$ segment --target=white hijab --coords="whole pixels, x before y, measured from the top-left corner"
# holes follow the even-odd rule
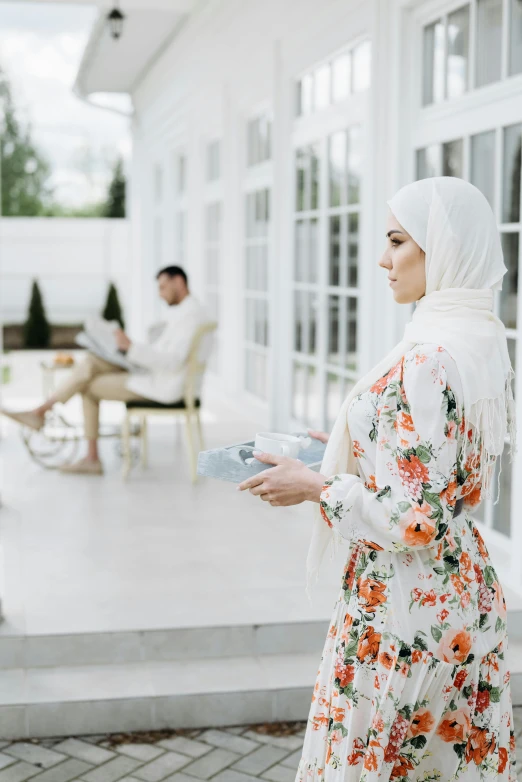
[[[463,463],[469,453],[479,451],[481,456],[481,476],[484,497],[489,495],[490,470],[486,470],[489,458],[501,456],[508,427],[510,432],[512,454],[515,446],[515,420],[511,381],[514,376],[509,357],[504,325],[492,312],[494,291],[501,289],[503,276],[507,270],[504,264],[500,238],[493,213],[484,195],[474,186],[458,178],[436,177],[415,182],[400,189],[388,203],[394,216],[425,253],[426,294],[417,304],[412,319],[406,326],[403,340],[356,384],[344,402],[334,425],[321,466],[321,473],[328,478],[336,474],[358,474],[347,419],[348,409],[353,399],[365,391],[385,374],[416,344],[435,343],[443,347],[455,361],[461,378],[465,419],[473,434],[472,442],[466,441],[461,457]],[[315,579],[323,556],[334,535],[322,518],[317,506],[307,563],[308,585]]]

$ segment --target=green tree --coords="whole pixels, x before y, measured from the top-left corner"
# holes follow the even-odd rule
[[[51,328],[47,319],[40,289],[36,280],[33,280],[31,298],[29,308],[28,317],[24,325],[24,344],[26,348],[45,348],[49,346],[51,334]]]
[[[22,128],[17,116],[9,83],[0,68],[0,114],[3,118],[0,143],[1,181],[2,198],[0,203],[3,216],[35,216],[43,214],[51,193],[45,185],[51,171],[48,162],[33,143],[30,128]]]
[[[126,182],[122,160],[121,158],[116,161],[114,168],[112,180],[109,186],[107,198],[104,212],[104,216],[108,218],[124,218],[126,211]]]
[[[110,283],[105,306],[101,316],[108,321],[118,321],[122,329],[124,329],[124,323],[122,311],[116,287],[113,283]]]

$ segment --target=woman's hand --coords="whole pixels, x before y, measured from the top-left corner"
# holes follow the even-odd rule
[[[311,438],[316,439],[325,444],[327,444],[329,440],[330,435],[328,433],[315,430],[307,429],[308,433]]]
[[[252,495],[259,496],[273,506],[286,506],[297,505],[307,500],[318,503],[326,478],[310,469],[297,459],[258,452],[254,452],[256,459],[261,462],[275,466],[256,475],[243,482],[237,487],[239,491],[249,490]]]

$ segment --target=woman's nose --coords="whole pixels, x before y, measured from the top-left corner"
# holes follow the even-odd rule
[[[379,266],[383,268],[391,269],[392,265],[391,260],[388,255],[387,251],[385,251],[381,257],[378,263]]]

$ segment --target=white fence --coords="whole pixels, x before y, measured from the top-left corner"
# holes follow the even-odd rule
[[[48,318],[53,324],[80,323],[88,315],[99,313],[104,304],[109,282],[115,282],[124,311],[130,298],[130,224],[123,219],[29,218],[4,218],[0,218],[0,320],[6,323],[19,323],[25,320],[33,279],[38,280],[41,289]]]

